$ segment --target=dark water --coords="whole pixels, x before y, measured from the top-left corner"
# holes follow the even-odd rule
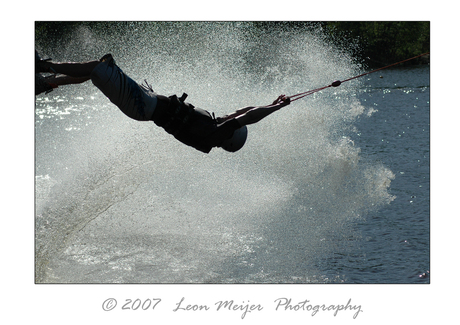
[[[205,155],[182,145],[152,123],[142,123],[128,119],[91,84],[64,87],[36,98],[35,130],[36,142],[36,282],[47,283],[427,283],[430,277],[419,277],[429,269],[429,67],[387,70],[324,91],[295,102],[282,111],[253,126],[244,149],[233,155],[217,150]],[[224,115],[242,106],[268,104],[281,93],[293,94],[326,85],[336,79],[343,79],[362,73],[361,68],[342,52],[324,42],[320,32],[281,31],[256,35],[249,24],[177,24],[166,30],[150,26],[125,30],[114,38],[81,28],[60,48],[44,49],[46,55],[56,59],[88,60],[91,53],[112,52],[121,68],[139,82],[146,78],[160,94],[188,92],[192,104]]]
[[[371,117],[359,118],[355,124],[359,131],[353,138],[362,149],[362,155],[372,160],[384,162],[396,176],[391,185],[390,193],[397,197],[390,205],[382,207],[378,212],[368,215],[366,222],[356,224],[362,233],[361,248],[362,252],[353,263],[359,263],[360,267],[354,266],[359,271],[349,276],[352,282],[366,282],[374,280],[383,283],[429,283],[430,255],[430,108],[429,66],[395,69],[379,72],[366,79],[365,90],[361,91],[358,96],[363,105],[378,110]]]

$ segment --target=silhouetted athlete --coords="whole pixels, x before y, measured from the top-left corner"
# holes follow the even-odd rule
[[[129,117],[139,121],[153,121],[183,143],[205,153],[209,153],[213,147],[220,147],[229,152],[237,152],[244,144],[247,137],[247,125],[255,123],[281,108],[290,104],[290,98],[284,95],[279,96],[272,104],[265,106],[252,106],[239,109],[231,114],[216,118],[208,112],[185,102],[186,93],[179,98],[175,95],[167,97],[162,95],[156,94],[148,84],[140,85],[125,74],[116,64],[112,56],[108,54],[99,60],[81,63],[55,63],[47,61],[40,61],[40,72],[54,72],[77,78],[84,78],[91,79],[94,85],[98,88],[125,114]]]

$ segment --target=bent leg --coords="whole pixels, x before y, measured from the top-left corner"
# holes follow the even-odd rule
[[[94,68],[101,62],[99,61],[91,61],[89,62],[78,63],[76,62],[61,63],[47,62],[42,62],[41,64],[43,68],[48,69],[48,72],[53,72],[73,77],[80,78],[89,77]]]
[[[157,103],[157,96],[151,91],[146,90],[142,88],[132,79],[128,76],[111,60],[98,63],[91,73],[91,79],[94,85],[103,92],[106,97],[121,110],[124,114],[133,119],[140,121],[145,121],[150,120]]]

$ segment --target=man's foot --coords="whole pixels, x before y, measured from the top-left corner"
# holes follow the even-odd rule
[[[51,58],[45,59],[41,59],[41,58],[36,50],[35,53],[35,73],[48,72],[52,73],[53,72],[51,68],[48,66],[47,62],[51,60]]]

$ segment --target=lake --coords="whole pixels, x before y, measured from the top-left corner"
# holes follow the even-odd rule
[[[152,123],[130,120],[114,106],[90,83],[61,87],[48,94],[36,96],[35,118],[36,230],[35,247],[36,283],[430,283],[430,66],[383,70],[317,93],[295,102],[249,128],[249,138],[244,148],[233,155],[215,148],[208,156],[182,144]],[[166,95],[188,93],[188,102],[221,116],[243,106],[269,104],[281,93],[290,95],[327,85],[337,79],[343,80],[364,72],[359,64],[312,33],[293,33],[255,35],[246,25],[202,24],[190,29],[179,24],[170,30],[146,29],[141,32],[126,31],[116,40],[118,47],[109,46],[116,41],[87,30],[76,30],[74,38],[59,49],[38,49],[56,60],[89,61],[89,54],[98,53],[98,58],[110,51],[123,71],[139,82],[147,79],[158,93]],[[174,47],[167,41],[178,37]]]

